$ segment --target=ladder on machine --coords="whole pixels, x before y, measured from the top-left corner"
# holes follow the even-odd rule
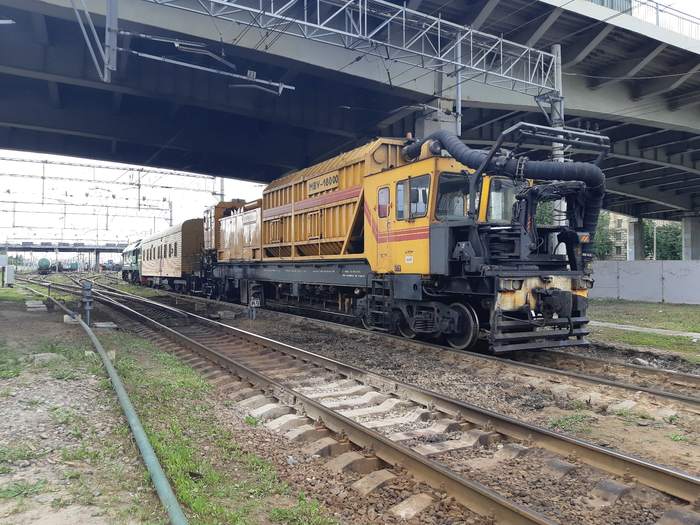
[[[390,306],[392,293],[391,282],[383,278],[372,278],[368,304],[369,318],[374,329],[385,331],[389,331],[391,327],[391,310]]]

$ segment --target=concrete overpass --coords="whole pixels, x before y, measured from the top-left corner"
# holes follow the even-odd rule
[[[243,0],[120,0],[117,63],[110,82],[103,82],[96,71],[69,0],[0,0],[0,15],[17,23],[0,29],[0,76],[5,101],[0,107],[0,147],[65,154],[179,169],[263,181],[350,147],[375,135],[402,135],[439,115],[421,104],[452,109],[456,95],[454,67],[446,61],[441,69],[423,55],[421,63],[391,47],[398,37],[384,26],[366,40],[310,32],[303,22],[303,5],[314,17],[314,6],[333,5],[332,0],[278,2]],[[658,25],[639,19],[641,0],[451,0],[410,0],[401,16],[424,22],[428,14],[483,34],[503,35],[507,42],[545,51],[557,42],[563,46],[563,87],[568,125],[599,130],[611,137],[613,148],[604,166],[608,182],[607,208],[639,217],[678,219],[698,215],[700,201],[700,22],[689,17],[661,18]],[[462,83],[462,136],[468,144],[481,147],[492,143],[502,130],[519,120],[546,121],[528,89],[496,88],[503,66],[488,53],[490,74],[467,69],[459,73],[474,80]],[[201,53],[184,52],[152,36],[208,43],[208,50],[236,67],[238,74],[253,70],[258,78],[294,86],[278,97],[260,89],[240,88],[242,82],[204,69],[229,67]],[[700,242],[700,226],[695,218],[684,219],[689,248]],[[104,26],[105,0],[86,2],[99,29]],[[363,31],[341,16],[332,30]],[[586,151],[570,150],[568,156],[581,161],[592,157]],[[535,156],[547,154],[538,144],[523,144]],[[391,12],[390,2],[383,2],[384,13],[371,12],[377,20]],[[428,43],[439,47],[450,41],[432,38]],[[187,61],[200,69],[177,66],[174,61]],[[365,22],[365,38],[378,25]]]
[[[0,252],[9,253],[52,253],[56,255],[56,263],[58,259],[58,253],[71,253],[88,254],[89,258],[94,256],[94,261],[95,267],[99,267],[100,261],[100,255],[103,253],[111,253],[120,254],[127,245],[123,243],[87,244],[83,243],[51,242],[6,242],[0,244]]]
[[[63,253],[67,252],[74,253],[121,253],[127,245],[122,243],[118,244],[114,243],[102,244],[66,243],[56,243],[44,242],[40,243],[26,242],[20,243],[8,243],[0,244],[0,250],[7,252],[26,252]]]

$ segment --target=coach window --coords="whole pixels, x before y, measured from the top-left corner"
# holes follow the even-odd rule
[[[429,197],[430,175],[423,175],[398,182],[396,186],[396,216],[397,220],[411,219],[420,217],[424,217],[427,213],[429,201]],[[409,211],[407,217],[406,210],[407,206]]]
[[[173,255],[173,248],[172,244],[169,243],[168,246],[168,253],[169,257],[172,257]]]
[[[175,242],[174,245],[174,256],[177,257],[177,242]]]
[[[378,190],[378,214],[379,218],[384,218],[388,217],[389,213],[390,191],[388,187],[383,187]]]

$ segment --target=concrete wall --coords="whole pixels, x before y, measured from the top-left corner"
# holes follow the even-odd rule
[[[596,261],[593,265],[595,284],[589,295],[593,298],[605,298],[622,299],[638,301],[695,304],[700,304],[700,261]]]

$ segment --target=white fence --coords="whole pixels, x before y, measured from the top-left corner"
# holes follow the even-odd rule
[[[700,18],[673,8],[669,6],[654,0],[588,0],[588,1],[632,16],[671,31],[676,32],[695,39],[700,39]]]
[[[595,261],[593,267],[595,283],[590,295],[593,298],[605,298],[622,299],[638,301],[700,304],[700,261]]]

